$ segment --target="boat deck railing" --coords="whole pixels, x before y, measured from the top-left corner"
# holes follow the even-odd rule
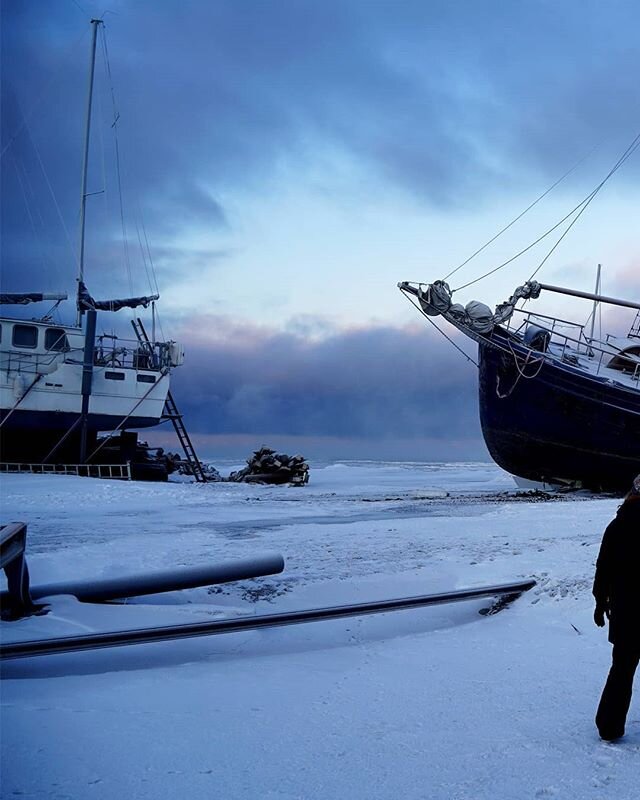
[[[17,473],[40,474],[70,475],[82,477],[107,478],[121,480],[132,480],[130,462],[123,464],[56,464],[34,463],[0,462],[0,473]]]
[[[147,346],[133,340],[125,340],[114,336],[104,335],[97,337],[94,353],[94,366],[99,367],[130,369],[150,371],[160,371],[171,364],[166,343],[154,343]],[[0,371],[11,373],[28,373],[32,374],[52,372],[56,365],[61,363],[82,364],[84,357],[83,348],[68,348],[62,351],[31,352],[15,349],[3,351],[0,356]]]
[[[9,373],[31,373],[31,374],[52,372],[55,364],[64,362],[69,354],[74,351],[69,350],[64,353],[51,351],[46,353],[34,353],[15,350],[11,350],[3,352],[0,358],[0,370]],[[78,355],[77,358],[82,359],[82,350],[77,350]]]
[[[142,344],[136,340],[122,339],[118,337],[105,334],[97,337],[94,359],[94,364],[98,366],[113,366],[117,367],[158,371],[165,367],[170,366],[167,344],[163,342],[156,342],[147,344]]]
[[[515,309],[523,318],[516,321],[511,318],[505,326],[508,331],[521,336],[529,325],[533,325],[550,334],[551,338],[544,355],[571,365],[579,366],[579,355],[589,359],[590,371],[599,376],[605,367],[622,373],[633,382],[640,383],[640,359],[629,354],[623,354],[622,349],[608,338],[606,342],[587,336],[584,325],[578,323],[520,309]],[[610,361],[621,353],[625,361],[625,369],[611,367]],[[574,336],[566,330],[573,331]]]

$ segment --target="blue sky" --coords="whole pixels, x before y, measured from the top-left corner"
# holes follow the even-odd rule
[[[452,279],[455,288],[504,260],[564,215],[597,184],[640,129],[638,94],[640,9],[636,2],[410,2],[274,2],[114,2],[104,16],[111,72],[117,103],[131,269],[125,267],[113,170],[101,166],[113,162],[110,86],[100,56],[89,190],[107,192],[88,199],[87,281],[96,296],[148,290],[135,229],[143,218],[160,284],[164,333],[185,342],[189,361],[175,376],[175,390],[207,447],[227,453],[254,440],[306,444],[312,453],[421,458],[484,456],[476,415],[474,371],[447,343],[436,338],[394,287],[402,279],[431,281],[449,272],[570,168],[585,160],[524,220]],[[3,286],[7,290],[73,290],[82,122],[90,17],[105,13],[93,0],[9,0],[2,5],[2,231]],[[640,297],[640,255],[637,234],[639,157],[634,158],[609,182],[543,269],[546,281],[591,288],[597,262],[603,262],[605,291]],[[462,302],[476,298],[495,305],[531,274],[552,243],[548,241],[511,267],[459,294]],[[590,309],[550,298],[544,309],[587,316]]]

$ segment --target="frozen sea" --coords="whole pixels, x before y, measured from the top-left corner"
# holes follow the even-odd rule
[[[576,494],[547,500],[518,492],[509,476],[491,464],[342,463],[312,466],[310,485],[301,488],[179,482],[145,484],[56,476],[1,476],[2,521],[27,521],[32,584],[136,573],[279,552],[286,560],[283,574],[219,586],[133,599],[122,605],[95,606],[67,597],[50,598],[50,614],[0,626],[5,641],[184,622],[413,595],[533,577],[539,584],[502,612],[486,617],[487,600],[259,631],[4,662],[2,683],[2,797],[97,799],[223,798],[463,800],[550,798],[636,800],[640,767],[640,705],[632,704],[625,739],[615,746],[599,741],[592,719],[611,656],[605,632],[592,626],[591,581],[601,535],[620,501]]]

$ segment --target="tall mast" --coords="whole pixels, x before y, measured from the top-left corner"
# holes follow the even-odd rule
[[[593,341],[594,335],[596,317],[598,309],[599,303],[598,299],[594,299],[594,303],[593,307],[591,323],[591,330],[590,341]],[[597,264],[597,269],[595,291],[594,293],[597,298],[600,295],[601,287],[601,264]]]
[[[84,280],[85,220],[87,189],[87,182],[89,151],[90,132],[93,91],[97,34],[97,30],[102,21],[98,19],[92,19],[90,24],[92,25],[92,38],[91,42],[88,87],[84,143],[80,213],[80,231],[78,272],[77,309],[77,326],[81,325],[83,311],[80,307],[80,285]]]

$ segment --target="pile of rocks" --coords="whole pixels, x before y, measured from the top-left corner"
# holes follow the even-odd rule
[[[204,462],[200,462],[203,474],[207,482],[217,482],[225,480],[223,477],[213,465]],[[192,466],[187,460],[182,458],[176,453],[174,456],[177,469],[180,475],[193,476],[194,472]]]
[[[290,456],[278,453],[271,449],[264,446],[254,452],[252,457],[247,460],[247,467],[230,474],[228,481],[273,484],[287,484],[299,486],[305,485],[309,479],[309,467],[303,456],[299,455]]]

